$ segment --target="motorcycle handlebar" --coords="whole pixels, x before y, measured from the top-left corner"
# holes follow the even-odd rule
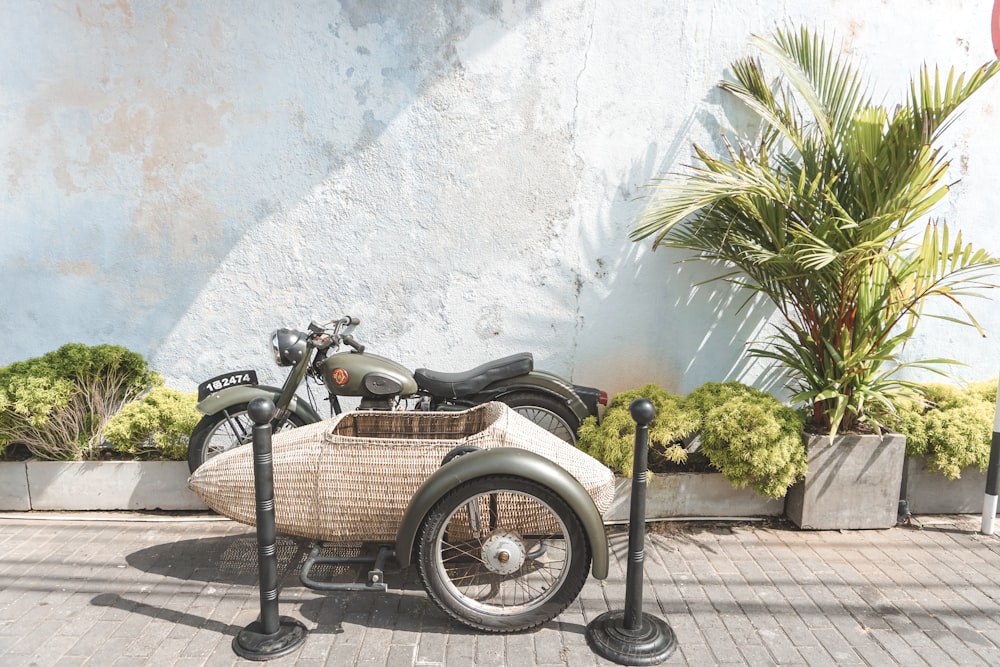
[[[307,329],[312,333],[323,333],[331,330],[331,324],[334,332],[343,327],[360,325],[360,319],[351,315],[346,315],[337,320],[332,320],[324,324],[319,324],[312,320]]]
[[[345,328],[360,324],[360,319],[356,317],[347,315],[337,320],[332,320],[324,324],[319,324],[314,321],[310,322],[308,329],[310,333],[311,344],[316,348],[325,350],[332,345],[342,343],[348,345],[359,353],[364,353],[365,346],[360,344],[351,335],[338,333]]]
[[[340,337],[342,342],[355,350],[359,353],[363,353],[365,349],[365,346],[359,343],[350,335],[344,335]]]

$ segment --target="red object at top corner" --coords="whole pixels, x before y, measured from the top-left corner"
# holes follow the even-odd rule
[[[1000,0],[995,0],[992,15],[991,24],[992,40],[996,56],[1000,59]]]

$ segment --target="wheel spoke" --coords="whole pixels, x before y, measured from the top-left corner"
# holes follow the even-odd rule
[[[568,426],[564,420],[554,413],[543,408],[532,406],[514,407],[514,411],[528,419],[547,431],[568,442],[574,444],[576,439],[572,429]]]

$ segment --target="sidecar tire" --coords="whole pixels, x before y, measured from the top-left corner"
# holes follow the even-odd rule
[[[535,392],[528,392],[522,391],[500,396],[497,400],[501,401],[526,418],[569,443],[576,445],[576,435],[581,423],[577,416],[565,405],[551,396]]]
[[[241,403],[212,415],[207,415],[201,419],[192,432],[188,442],[188,462],[190,472],[194,472],[199,466],[211,457],[238,445],[249,443],[252,432],[253,423],[247,413],[248,403]],[[220,426],[224,428],[227,422],[227,411],[230,419],[239,424],[244,433],[239,443],[236,434],[229,433],[230,443],[213,453],[209,443],[213,437],[223,437],[228,434],[219,431]],[[275,432],[285,429],[303,426],[306,422],[290,411],[280,423],[271,423]]]
[[[420,528],[417,540],[417,564],[420,577],[429,596],[449,616],[468,627],[489,632],[518,632],[538,626],[556,617],[579,595],[589,573],[591,554],[581,521],[565,501],[546,486],[522,477],[499,475],[479,478],[461,484],[447,494],[429,511]],[[489,514],[498,507],[489,523],[494,526],[487,535],[483,532],[477,537],[469,535],[469,512],[464,511],[474,501]],[[541,535],[524,534],[533,527],[517,522],[526,507],[543,513],[544,521],[560,531]],[[518,513],[504,512],[503,504],[516,506]],[[497,567],[517,567],[509,573],[498,571]],[[469,538],[448,537],[465,531]],[[522,549],[507,549],[513,543]]]

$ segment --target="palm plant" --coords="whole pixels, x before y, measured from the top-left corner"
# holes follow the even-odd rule
[[[768,296],[781,315],[771,344],[751,349],[751,354],[778,361],[789,373],[795,401],[811,405],[810,421],[833,435],[866,424],[877,428],[879,415],[891,412],[902,395],[919,391],[919,386],[900,378],[899,371],[908,365],[934,369],[949,360],[932,358],[903,364],[897,357],[931,297],[939,297],[959,307],[958,317],[937,316],[981,328],[962,301],[987,287],[997,259],[967,244],[942,221],[928,221],[927,214],[948,192],[946,154],[934,145],[961,104],[1000,70],[1000,61],[987,64],[968,76],[923,67],[906,100],[891,110],[875,102],[864,76],[822,38],[805,29],[777,29],[770,40],[756,38],[757,45],[778,67],[779,77],[769,82],[759,58],[740,59],[732,65],[734,79],[720,84],[761,119],[758,135],[727,145],[728,155],[718,159],[695,145],[697,164],[680,177],[658,182],[656,195],[631,235],[637,240],[653,236],[655,245],[694,250],[696,258],[725,263],[734,269],[719,277]]]

